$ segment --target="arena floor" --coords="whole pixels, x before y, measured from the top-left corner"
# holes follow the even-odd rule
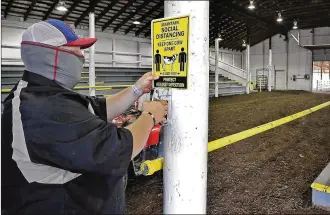
[[[323,213],[327,212],[311,208],[311,192],[310,185],[330,160],[330,107],[321,110],[284,125],[210,153],[208,163],[208,202],[207,213],[215,214],[226,213],[234,214],[241,213]],[[298,91],[285,91],[287,92],[257,93],[253,94],[219,98],[210,100],[209,129],[209,141],[223,137],[269,122],[323,103],[330,100],[330,94],[317,94]],[[151,214],[163,212],[162,179],[162,170],[152,176],[135,178],[129,182],[126,193],[127,207],[127,214]]]

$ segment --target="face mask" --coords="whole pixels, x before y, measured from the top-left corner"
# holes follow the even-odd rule
[[[72,89],[79,83],[84,62],[84,56],[79,56],[70,51],[64,49],[60,49],[56,47],[35,43],[23,43],[21,46],[21,57],[25,65],[27,71],[41,75],[51,80],[55,80],[57,82],[62,86],[66,88]]]

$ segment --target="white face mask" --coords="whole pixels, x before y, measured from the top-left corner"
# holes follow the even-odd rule
[[[22,43],[21,48],[21,57],[25,65],[27,71],[41,75],[51,80],[54,80],[64,87],[71,89],[75,87],[79,83],[84,62],[84,56],[79,56],[71,51],[51,46],[43,44],[28,42],[30,43]]]

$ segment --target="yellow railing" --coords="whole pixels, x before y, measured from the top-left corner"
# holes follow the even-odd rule
[[[110,85],[106,86],[77,86],[73,88],[76,90],[95,88],[97,91],[106,90],[110,90],[116,88],[124,88],[132,86],[133,85]],[[10,89],[1,89],[1,93],[8,93],[12,90]]]

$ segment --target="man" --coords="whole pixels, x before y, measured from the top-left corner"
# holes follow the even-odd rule
[[[124,192],[122,179],[126,172],[131,159],[141,151],[148,138],[150,131],[154,125],[164,120],[167,113],[167,102],[144,102],[143,107],[144,111],[140,118],[126,128],[118,128],[110,121],[126,109],[143,94],[151,91],[151,82],[157,78],[148,73],[144,75],[134,85],[108,98],[98,98],[80,95],[71,90],[80,80],[80,76],[84,61],[81,49],[88,48],[96,42],[97,38],[79,38],[68,25],[58,20],[50,20],[34,24],[23,33],[21,47],[21,56],[26,68],[22,78],[16,85],[5,100],[2,120],[2,214],[103,214],[124,213]]]
[[[161,57],[160,53],[159,55],[159,50],[156,50],[155,58],[156,70],[156,71],[160,71]]]
[[[184,67],[186,62],[187,62],[187,55],[184,51],[184,49],[182,46],[181,51],[179,55],[180,71],[184,71]]]

